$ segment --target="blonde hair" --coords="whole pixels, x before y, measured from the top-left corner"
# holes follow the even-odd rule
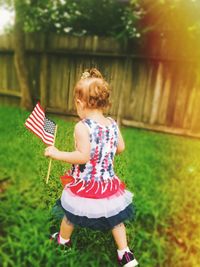
[[[88,69],[83,72],[81,78],[77,83],[75,87],[74,95],[75,101],[78,99],[83,100],[86,108],[95,109],[105,109],[111,105],[109,100],[110,94],[110,89],[109,85],[104,79],[100,71],[95,68],[90,68],[92,69]]]

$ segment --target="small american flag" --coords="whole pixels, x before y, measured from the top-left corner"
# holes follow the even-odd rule
[[[25,123],[25,126],[40,138],[41,138],[43,142],[47,145],[53,145],[54,143],[54,137],[56,126],[56,124],[52,121],[45,117],[45,113],[41,106],[39,101],[30,115],[27,119]]]

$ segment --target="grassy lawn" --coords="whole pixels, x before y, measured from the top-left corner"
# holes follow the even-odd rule
[[[115,170],[118,175],[127,185],[130,191],[134,192],[134,201],[137,209],[135,222],[127,224],[127,230],[130,247],[134,250],[141,267],[200,267],[200,140],[152,132],[138,129],[122,128],[122,132],[126,143],[126,151],[115,158]],[[71,251],[64,252],[59,248],[51,244],[48,239],[49,229],[52,225],[50,218],[52,207],[61,194],[62,188],[59,177],[69,168],[69,164],[53,161],[49,185],[45,183],[48,165],[48,160],[43,155],[45,145],[24,127],[24,123],[29,113],[16,108],[6,107],[0,107],[0,181],[1,197],[0,216],[1,246],[0,250],[1,266],[12,266],[19,267],[28,266],[109,267],[117,266],[115,251],[115,246],[110,233],[95,232],[77,227],[72,237],[73,247]],[[73,132],[74,122],[69,122],[50,116],[58,123],[58,130],[56,144],[59,149],[68,150],[73,150]],[[59,226],[59,221],[55,220],[55,225]]]

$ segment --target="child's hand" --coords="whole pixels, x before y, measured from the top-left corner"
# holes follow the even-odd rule
[[[48,157],[50,157],[54,159],[58,159],[59,151],[56,147],[52,146],[50,146],[46,148],[45,151],[44,155]]]

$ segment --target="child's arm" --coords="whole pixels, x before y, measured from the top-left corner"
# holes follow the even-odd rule
[[[125,144],[121,133],[118,127],[118,144],[116,152],[116,154],[119,154],[124,151],[125,147]]]
[[[89,135],[88,131],[86,127],[82,122],[78,122],[75,127],[74,133],[75,137],[76,145],[76,150],[72,152],[67,152],[58,150],[58,149],[53,146],[47,147],[45,150],[45,156],[48,156],[54,159],[63,161],[67,162],[71,164],[83,164],[89,161],[90,157],[90,146]]]

